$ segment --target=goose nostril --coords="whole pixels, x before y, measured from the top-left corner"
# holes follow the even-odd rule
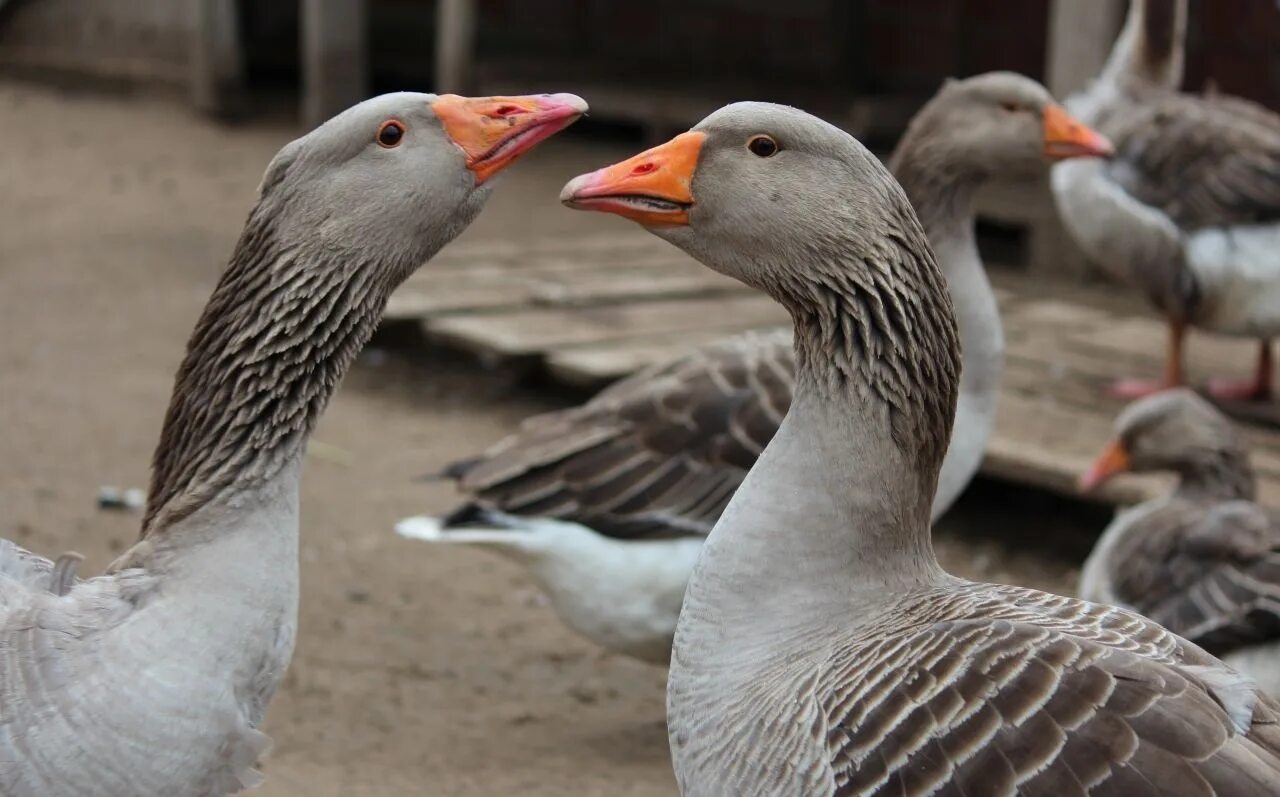
[[[499,107],[493,112],[496,117],[505,117],[520,113],[523,111],[520,107],[513,105],[504,105]]]
[[[650,162],[646,162],[633,168],[631,175],[642,175],[653,171],[656,167],[654,163]]]

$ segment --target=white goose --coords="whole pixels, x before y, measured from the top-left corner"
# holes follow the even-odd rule
[[[1212,380],[1209,391],[1223,398],[1263,398],[1271,393],[1274,372],[1270,339],[1280,333],[1280,115],[1238,98],[1194,96],[1177,92],[1183,69],[1187,0],[1133,0],[1125,26],[1100,77],[1083,93],[1067,100],[1072,112],[1113,140],[1117,157],[1106,163],[1065,162],[1052,171],[1052,186],[1065,227],[1094,262],[1141,290],[1169,321],[1169,340],[1165,370],[1161,380],[1122,380],[1114,391],[1124,397],[1137,397],[1185,382],[1183,344],[1188,327],[1261,339],[1256,374],[1245,381]]]
[[[269,166],[240,240],[189,341],[156,451],[142,538],[101,576],[73,583],[65,569],[0,540],[0,793],[7,797],[216,797],[254,785],[260,779],[253,767],[269,745],[258,726],[292,656],[298,601],[298,486],[306,438],[337,384],[376,325],[391,290],[472,221],[491,192],[489,178],[542,139],[577,119],[586,105],[573,95],[476,99],[405,93],[368,99],[282,149]]]
[[[708,537],[689,584],[675,639],[668,685],[668,723],[676,776],[684,797],[820,797],[874,795],[1182,797],[1188,795],[1274,796],[1280,789],[1280,706],[1209,654],[1136,613],[1025,589],[964,581],[942,571],[930,546],[930,509],[953,418],[960,379],[959,336],[942,272],[905,194],[875,158],[845,132],[792,108],[741,102],[722,109],[665,145],[567,184],[561,196],[572,205],[631,217],[714,269],[767,293],[789,310],[795,326],[796,386],[792,408]]]
[[[402,535],[435,542],[479,545],[524,563],[568,626],[609,649],[654,663],[667,664],[681,599],[701,543],[749,469],[777,429],[791,402],[795,368],[789,331],[734,337],[621,381],[582,406],[529,419],[519,432],[480,456],[453,464],[446,471],[474,501],[447,518],[411,517],[397,526]],[[1003,356],[1003,338],[997,306],[974,239],[974,194],[990,178],[1044,174],[1053,160],[1109,154],[1109,144],[1065,114],[1041,85],[1020,75],[998,72],[947,83],[917,114],[890,160],[938,253],[957,312],[964,353],[958,410],[958,431],[948,449],[932,511],[935,520],[950,507],[978,470],[994,423]]]

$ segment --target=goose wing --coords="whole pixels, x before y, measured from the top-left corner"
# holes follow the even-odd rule
[[[1280,222],[1280,115],[1240,99],[1228,97],[1203,97],[1169,92],[1118,107],[1103,127],[1118,151],[1110,169],[1110,175],[1137,199],[1162,211],[1182,228],[1191,231],[1207,227]]]
[[[1158,514],[1147,522],[1166,522],[1170,525],[1142,535],[1129,535],[1133,542],[1116,548],[1113,566],[1113,581],[1118,596],[1139,611],[1178,634],[1218,654],[1252,643],[1280,638],[1280,515],[1247,501],[1231,501],[1173,518]]]
[[[1002,795],[1070,797],[1181,797],[1185,795],[1274,795],[1280,776],[1280,707],[1214,658],[1140,616],[1114,608],[1010,588],[995,588],[997,601],[976,606],[971,615],[925,624],[887,644],[856,646],[837,655],[832,663],[836,687],[819,696],[827,723],[826,742],[837,795]]]
[[[740,336],[701,349],[679,360],[648,369],[613,385],[582,406],[529,419],[521,430],[479,457],[456,463],[445,470],[477,504],[515,515],[554,517],[583,524],[609,536],[632,537],[708,533],[736,488],[777,429],[791,402],[794,369],[789,330]]]
[[[64,595],[77,581],[76,568],[83,557],[76,553],[67,553],[52,561],[28,551],[8,540],[0,539],[0,609],[17,602],[18,597],[34,591],[46,591],[56,595]]]

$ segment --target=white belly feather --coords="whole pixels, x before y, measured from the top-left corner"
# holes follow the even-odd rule
[[[1186,239],[1186,256],[1203,294],[1203,311],[1197,314],[1196,326],[1226,334],[1265,338],[1280,335],[1280,224],[1270,224],[1207,229],[1196,232]]]

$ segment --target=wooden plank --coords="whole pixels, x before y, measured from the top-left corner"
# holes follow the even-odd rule
[[[1101,309],[1053,298],[1054,299],[1027,299],[1003,311],[1002,320],[1006,327],[1030,326],[1038,329],[1073,330],[1084,330],[1096,328],[1100,325],[1112,322],[1115,316],[1111,313]]]
[[[565,271],[589,271],[607,269],[619,263],[660,262],[690,264],[694,262],[686,255],[655,238],[637,240],[600,241],[593,245],[584,242],[583,246],[532,246],[525,248],[514,246],[488,246],[482,245],[451,247],[443,251],[409,278],[409,282],[430,281],[448,274],[465,273],[485,270],[556,267]]]
[[[368,84],[367,19],[366,0],[301,0],[301,40],[303,85],[302,114],[304,124],[310,129],[366,97]]]
[[[439,279],[403,287],[394,294],[384,314],[385,319],[391,321],[419,318],[441,313],[489,311],[524,306],[580,306],[623,302],[634,303],[673,298],[710,297],[750,292],[741,283],[703,268],[692,269],[683,263],[648,266],[624,266],[606,271],[581,273],[544,268],[528,272],[518,269],[500,269],[478,274],[461,275],[455,279]]]
[[[561,347],[548,352],[545,364],[547,371],[559,381],[583,389],[597,389],[651,365],[676,359],[701,346],[713,343],[735,333],[720,328],[613,340],[585,345]]]
[[[464,349],[492,359],[519,358],[541,355],[550,348],[671,332],[691,332],[703,330],[734,330],[776,325],[787,321],[786,312],[769,298],[752,293],[713,299],[692,299],[578,308],[534,309],[498,315],[465,315],[430,318],[422,322],[424,331],[430,340]]]
[[[1163,321],[1137,316],[1117,319],[1114,323],[1084,333],[1069,336],[1068,342],[1074,345],[1086,346],[1100,352],[1121,354],[1150,361],[1158,365],[1163,362],[1167,345],[1167,328]],[[1229,337],[1195,330],[1188,337],[1186,350],[1188,367],[1193,371],[1203,370],[1217,375],[1224,370],[1238,370],[1243,374],[1251,373],[1257,353],[1256,343],[1249,339]]]

